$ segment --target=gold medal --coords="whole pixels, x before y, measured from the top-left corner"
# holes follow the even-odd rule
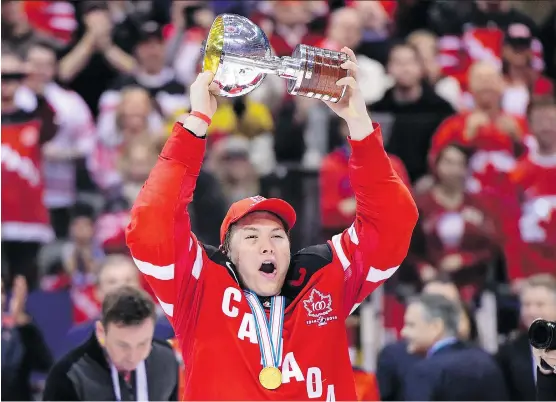
[[[276,367],[269,366],[262,369],[259,375],[259,380],[262,386],[268,390],[272,390],[276,389],[281,386],[282,380],[282,375],[280,370]]]

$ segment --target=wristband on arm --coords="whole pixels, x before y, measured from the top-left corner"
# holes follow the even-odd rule
[[[191,111],[193,112],[190,112],[190,115],[194,116],[202,120],[210,126],[211,122],[211,118],[210,118],[206,115],[200,112],[195,111]]]

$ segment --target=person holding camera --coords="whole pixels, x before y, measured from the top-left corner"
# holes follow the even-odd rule
[[[556,400],[556,322],[538,319],[529,327],[529,337],[537,367],[537,374],[536,389],[538,401],[552,401]]]

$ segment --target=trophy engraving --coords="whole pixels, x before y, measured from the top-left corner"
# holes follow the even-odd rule
[[[339,67],[349,57],[344,53],[301,44],[297,45],[291,57],[280,57],[272,56],[268,39],[260,28],[245,17],[233,14],[222,14],[215,19],[203,47],[203,71],[213,71],[214,81],[219,85],[219,96],[231,97],[244,95],[252,91],[260,85],[266,74],[273,74],[287,80],[287,92],[292,95],[297,95],[334,102],[339,102],[347,87],[335,85],[338,80],[348,75],[348,71]]]

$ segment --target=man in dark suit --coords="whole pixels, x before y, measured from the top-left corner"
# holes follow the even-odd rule
[[[535,319],[540,318],[556,322],[556,278],[549,274],[540,274],[532,276],[525,280],[520,293],[521,315],[522,330],[500,348],[496,356],[497,361],[505,378],[510,400],[517,401],[528,401],[535,400],[536,396],[535,383],[537,374],[534,358],[528,337],[527,330]]]
[[[457,337],[461,311],[457,304],[440,295],[432,294],[424,294],[412,301],[407,308],[402,336],[407,340],[409,353],[426,353],[426,357],[411,367],[404,379],[404,399],[408,401],[483,400],[507,400],[507,393],[502,373],[491,356],[483,350],[460,341]]]

